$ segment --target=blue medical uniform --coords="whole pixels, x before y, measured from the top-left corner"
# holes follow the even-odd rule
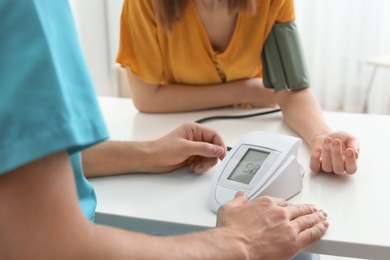
[[[0,0],[0,174],[4,174],[23,165],[53,153],[63,150],[67,150],[73,167],[80,204],[83,212],[86,217],[93,220],[96,204],[96,197],[93,188],[84,176],[81,165],[80,151],[109,137],[97,102],[95,90],[82,52],[68,0]]]

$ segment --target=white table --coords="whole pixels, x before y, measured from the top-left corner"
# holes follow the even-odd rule
[[[390,67],[390,55],[386,55],[388,56],[382,56],[372,57],[367,60],[367,63],[372,65],[377,66]]]
[[[373,68],[366,91],[366,95],[364,107],[364,111],[367,112],[369,99],[371,92],[373,88],[376,75],[377,72],[379,67],[390,68],[390,55],[387,55],[383,56],[377,56],[368,58],[366,62],[371,65],[373,66]]]
[[[359,159],[359,170],[354,176],[314,173],[309,170],[309,149],[305,143],[300,149],[298,159],[305,168],[304,189],[289,201],[296,203],[314,203],[317,207],[325,209],[329,216],[330,228],[322,239],[308,247],[305,252],[372,259],[390,259],[390,209],[389,205],[390,193],[390,116],[325,112],[325,117],[335,130],[349,131],[359,137],[361,144],[361,151]],[[167,174],[160,175],[152,174],[134,174],[90,179],[97,192],[98,201],[96,222],[136,231],[165,235],[177,234],[207,229],[214,226],[217,216],[208,208],[207,203],[214,168],[202,175],[191,174],[186,168]],[[119,140],[146,140],[166,133],[181,123],[187,121],[214,115],[253,113],[261,110],[229,109],[222,109],[188,113],[166,114],[149,114],[139,113],[134,107],[130,99],[100,98],[100,102],[112,139]],[[242,119],[210,121],[204,124],[217,130],[229,146],[234,146],[239,139],[248,132],[253,130],[270,131],[295,135],[283,122],[281,112],[264,116]]]

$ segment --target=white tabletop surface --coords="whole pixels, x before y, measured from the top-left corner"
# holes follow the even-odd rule
[[[314,173],[309,170],[309,150],[305,142],[301,147],[297,159],[304,167],[306,171],[303,182],[303,190],[289,201],[296,203],[313,203],[319,208],[323,208],[329,215],[330,228],[322,239],[308,247],[304,251],[325,254],[373,259],[390,259],[390,210],[389,206],[390,192],[389,186],[390,182],[390,116],[325,112],[325,116],[330,125],[336,130],[348,131],[359,137],[361,148],[358,171],[354,176]],[[90,179],[96,191],[98,199],[97,220],[100,215],[119,216],[126,221],[137,223],[142,219],[144,225],[150,223],[170,224],[172,228],[176,225],[183,226],[214,227],[217,217],[208,207],[207,203],[215,167],[201,176],[190,173],[187,168],[166,174],[134,174]],[[131,99],[100,97],[99,100],[112,140],[145,140],[163,135],[185,121],[194,120],[209,116],[218,115],[246,114],[261,111],[256,109],[252,110],[230,108],[186,113],[164,114],[147,114],[138,112],[133,105]],[[234,146],[241,137],[252,130],[269,131],[297,136],[284,124],[281,112],[273,114],[243,119],[209,121],[204,124],[217,130],[222,136],[228,146]]]
[[[390,67],[390,55],[386,55],[388,56],[382,56],[372,57],[367,60],[367,63],[377,66],[379,66]]]

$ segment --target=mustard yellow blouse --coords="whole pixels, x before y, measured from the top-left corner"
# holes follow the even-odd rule
[[[124,66],[129,66],[133,73],[146,82],[154,84],[178,83],[176,84],[199,85],[214,84],[248,78],[261,77],[261,52],[266,38],[275,22],[287,22],[295,20],[294,4],[293,0],[257,0],[257,14],[253,16],[248,16],[240,13],[237,20],[236,27],[230,42],[226,50],[220,53],[214,51],[194,5],[193,1],[189,1],[185,14],[176,25],[173,32],[168,35],[156,22],[152,0],[125,0],[123,7],[121,19],[120,43],[117,62]]]

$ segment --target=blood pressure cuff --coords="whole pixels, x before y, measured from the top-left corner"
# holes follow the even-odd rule
[[[303,52],[297,27],[295,22],[290,22],[286,23],[275,23],[264,45],[262,54],[263,72],[263,82],[266,88],[274,88],[276,93],[277,92],[283,89],[292,90],[296,90],[309,87],[309,78]]]

